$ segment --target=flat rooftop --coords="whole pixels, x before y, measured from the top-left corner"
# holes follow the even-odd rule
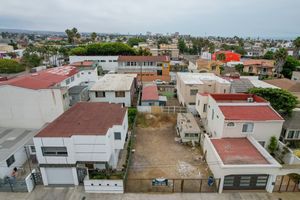
[[[220,77],[219,77],[212,73],[198,73],[182,72],[178,72],[177,74],[180,79],[186,84],[204,84],[204,81],[215,81],[220,83],[229,84],[230,84],[230,82]]]
[[[192,113],[178,113],[177,117],[181,124],[182,129],[183,132],[192,133],[200,133],[200,129]]]
[[[0,162],[4,161],[10,156],[16,152],[19,148],[23,148],[23,147],[28,141],[32,140],[33,136],[37,133],[37,130],[33,129],[12,128],[6,128],[0,127]]]
[[[246,138],[222,138],[220,139],[211,139],[211,141],[218,154],[225,165],[237,165],[266,164],[270,164],[266,159],[254,145]]]
[[[105,76],[100,79],[92,86],[90,90],[93,91],[128,91],[130,90],[135,78],[137,77],[137,74],[106,74]]]
[[[261,97],[257,96],[258,95],[248,94],[242,94],[238,93],[240,94],[210,94],[210,95],[216,102],[221,103],[236,103],[234,102],[240,103],[267,103],[267,101]],[[250,102],[249,101],[249,97],[252,101]]]

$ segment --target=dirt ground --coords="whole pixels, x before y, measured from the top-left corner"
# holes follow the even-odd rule
[[[199,146],[194,147],[187,145],[181,144],[175,141],[176,133],[175,127],[176,121],[176,115],[175,115],[168,119],[166,116],[159,118],[157,114],[156,116],[151,115],[146,117],[146,121],[154,121],[154,123],[146,125],[140,120],[142,124],[138,124],[136,134],[135,151],[133,155],[132,164],[129,173],[129,178],[137,179],[138,178],[144,179],[161,178],[161,177],[168,178],[207,178],[208,168],[206,164],[201,161],[202,156]]]

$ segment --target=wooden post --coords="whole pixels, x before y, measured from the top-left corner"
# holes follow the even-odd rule
[[[200,185],[199,192],[203,191],[202,190],[202,179],[200,179]]]
[[[281,176],[281,180],[280,185],[278,191],[279,193],[281,191],[281,187],[283,182],[284,176]]]
[[[181,182],[181,192],[183,192],[184,183],[184,179],[182,179]]]
[[[286,193],[288,190],[288,189],[290,182],[291,178],[289,177],[288,183],[286,189]]]

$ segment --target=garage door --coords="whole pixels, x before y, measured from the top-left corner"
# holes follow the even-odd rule
[[[73,175],[72,172],[72,168],[47,168],[45,169],[47,176],[49,186],[50,185],[58,185],[62,184],[69,185],[69,184],[74,185]]]
[[[225,176],[223,189],[226,190],[226,189],[233,190],[254,190],[265,189],[267,184],[268,179],[268,175],[232,175],[230,176]]]

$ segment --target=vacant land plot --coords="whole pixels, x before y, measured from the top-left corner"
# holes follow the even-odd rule
[[[155,115],[148,114],[146,115],[138,115],[138,126],[136,130],[136,134],[135,151],[130,169],[128,179],[137,179],[168,178],[207,178],[208,174],[208,168],[206,164],[201,161],[202,155],[199,147],[192,147],[188,145],[179,144],[175,139],[176,135],[175,127],[176,121],[176,115]]]

